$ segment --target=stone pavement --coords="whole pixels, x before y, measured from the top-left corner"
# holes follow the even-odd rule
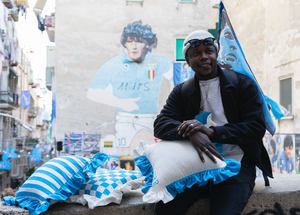
[[[270,179],[270,187],[265,187],[263,178],[257,178],[255,188],[253,193],[249,200],[249,201],[242,214],[245,215],[292,215],[300,215],[300,175],[285,175],[275,174],[275,179]],[[120,215],[118,214],[127,215],[150,215],[154,214],[154,204],[144,204],[142,201],[142,194],[140,191],[136,191],[129,194],[124,195],[122,202],[120,205],[113,204],[105,207],[98,207],[93,210],[87,209],[89,207],[76,204],[59,203],[51,206],[48,211],[42,215],[62,215],[66,214],[79,215],[83,214],[86,215]],[[209,199],[201,199],[191,207],[187,214],[192,215],[196,214],[201,215],[209,215]],[[6,206],[2,201],[0,204],[0,215],[29,215],[28,210],[13,206]]]

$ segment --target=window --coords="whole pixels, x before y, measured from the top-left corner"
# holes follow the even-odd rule
[[[213,29],[208,29],[208,32],[212,34],[215,38],[217,41],[218,39],[218,21],[215,25],[215,28]]]
[[[182,52],[183,45],[184,41],[184,39],[176,39],[176,53],[175,60],[178,61],[185,61],[185,58]]]
[[[288,78],[280,80],[280,104],[284,107],[292,114],[292,78]]]

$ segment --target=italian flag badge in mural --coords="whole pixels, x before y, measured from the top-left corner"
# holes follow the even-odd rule
[[[155,77],[155,69],[157,64],[148,64],[148,78],[151,82]]]

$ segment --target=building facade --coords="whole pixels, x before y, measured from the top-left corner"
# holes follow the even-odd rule
[[[173,73],[174,63],[184,63],[184,58],[181,51],[184,38],[193,31],[199,29],[207,30],[215,28],[216,23],[212,21],[212,14],[216,16],[213,2],[204,0],[175,0],[167,1],[151,0],[93,1],[91,5],[79,0],[72,1],[72,5],[67,0],[57,0],[55,18],[55,78],[57,139],[65,142],[67,148],[76,151],[76,144],[67,144],[73,134],[83,134],[83,139],[98,135],[97,143],[101,151],[111,155],[132,155],[132,151],[142,139],[150,144],[154,142],[153,131],[153,122],[156,116],[160,111],[173,85]],[[85,141],[78,140],[83,152],[86,146]]]
[[[298,70],[300,63],[300,42],[299,38],[300,32],[299,13],[297,12],[300,7],[296,1],[283,1],[279,0],[273,1],[241,1],[235,0],[233,1],[223,0],[236,34],[244,51],[246,58],[260,85],[265,95],[269,97],[286,108],[291,114],[275,121],[276,125],[276,134],[272,137],[267,134],[265,139],[265,143],[272,159],[273,170],[280,172],[283,167],[280,157],[284,157],[287,148],[286,143],[289,138],[292,139],[290,146],[293,161],[290,166],[290,170],[295,170],[299,174],[300,166],[300,104],[298,101],[300,94],[300,74]]]
[[[18,151],[26,149],[26,146],[34,147],[38,143],[47,143],[47,128],[49,119],[45,119],[44,114],[45,106],[44,95],[37,80],[31,65],[33,51],[25,50],[19,46],[19,39],[17,23],[20,16],[26,16],[26,11],[29,6],[27,1],[0,0],[0,30],[1,34],[0,43],[0,124],[0,141],[1,155],[7,147],[15,147]]]

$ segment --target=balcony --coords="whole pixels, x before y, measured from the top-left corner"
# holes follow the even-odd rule
[[[35,107],[31,107],[28,109],[27,116],[28,114],[28,118],[35,118],[37,114],[37,109]]]
[[[28,9],[29,7],[29,5],[27,0],[15,0],[15,1],[19,7],[21,4],[27,5],[26,6]]]
[[[14,2],[11,0],[2,0],[3,4],[9,9],[12,9],[14,5]]]
[[[8,14],[12,17],[15,22],[18,22],[19,18],[19,11],[17,7],[13,7],[13,8],[8,10]]]
[[[11,110],[14,109],[19,106],[19,101],[18,103],[19,97],[20,96],[16,93],[14,93],[7,91],[0,91],[0,108],[7,109]]]
[[[28,83],[29,85],[33,85],[34,83],[32,79],[28,79]]]
[[[51,16],[46,16],[45,19],[45,23],[46,29],[49,39],[51,42],[55,42],[55,13],[52,13]]]
[[[51,42],[55,42],[55,28],[53,27],[47,27],[46,29],[49,39]]]

